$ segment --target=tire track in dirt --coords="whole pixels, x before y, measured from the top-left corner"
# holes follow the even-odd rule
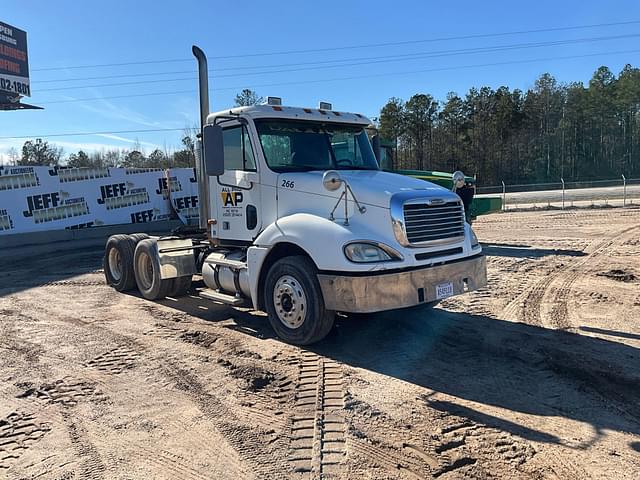
[[[571,324],[568,313],[568,302],[573,285],[579,277],[591,272],[595,261],[605,253],[614,245],[620,245],[626,242],[629,237],[640,225],[636,225],[620,231],[597,246],[592,253],[583,260],[572,266],[572,271],[562,281],[554,293],[552,299],[553,307],[550,316],[550,320],[554,328],[563,329],[569,328]],[[554,280],[558,281],[558,277]]]
[[[87,361],[87,366],[95,368],[98,370],[111,374],[117,375],[128,369],[134,368],[138,363],[141,353],[124,345],[120,345],[101,354],[88,362]]]
[[[185,457],[160,448],[150,448],[146,447],[139,442],[129,440],[124,436],[120,436],[116,443],[121,452],[125,451],[139,462],[154,467],[159,467],[163,473],[170,474],[170,477],[182,480],[206,480],[211,478],[211,476],[202,474],[195,469],[191,464],[191,459]],[[196,442],[193,447],[201,450],[205,448],[213,454],[216,451],[204,442]],[[110,434],[110,431],[104,427],[97,425],[98,433],[106,437]],[[111,444],[108,446],[112,451],[115,445]],[[238,472],[229,472],[236,474]]]
[[[561,329],[570,326],[566,320],[567,306],[567,297],[574,282],[584,273],[581,268],[597,259],[615,242],[629,232],[639,227],[633,226],[620,231],[600,242],[593,248],[585,258],[561,267],[551,274],[547,275],[536,283],[532,288],[525,291],[506,306],[502,313],[505,318],[515,317],[530,325],[543,326],[542,309],[542,301],[553,284],[561,280],[561,285],[553,299],[553,308],[551,318],[553,327]]]
[[[218,363],[228,369],[232,377],[245,380],[248,384],[248,392],[254,395],[241,402],[240,407],[249,418],[268,420],[264,424],[272,424],[276,426],[286,426],[286,421],[281,417],[282,411],[292,400],[295,388],[295,379],[286,372],[289,366],[298,364],[297,358],[286,358],[275,357],[268,359],[263,359],[259,353],[245,349],[246,345],[230,340],[219,333],[190,328],[183,328],[168,324],[156,323],[152,329],[145,331],[144,335],[180,342],[197,348],[193,351],[204,351],[218,355]],[[278,367],[275,372],[269,371],[273,367]],[[227,359],[235,357],[233,362]],[[274,409],[273,402],[277,404]]]
[[[508,433],[473,421],[467,418],[446,412],[446,408],[433,409],[426,400],[421,422],[416,419],[396,420],[363,402],[355,400],[348,407],[353,413],[350,426],[350,449],[355,456],[365,460],[359,468],[365,476],[375,471],[374,476],[384,477],[421,479],[436,478],[448,474],[447,478],[486,478],[496,476],[500,478],[533,478],[521,467],[535,456],[535,450],[527,443],[516,438]]]
[[[100,382],[104,390],[108,390],[108,385],[117,380],[110,377],[146,363],[144,354],[149,349],[135,338],[115,332],[110,328],[81,321],[71,317],[63,317],[64,321],[80,328],[90,328],[93,333],[101,333],[104,338],[108,338],[114,347],[84,363],[84,366],[106,375]],[[110,459],[102,459],[96,447],[88,441],[88,432],[73,417],[66,415],[64,419],[72,444],[77,454],[82,457],[80,478],[101,478],[106,470],[105,464]],[[58,404],[62,406],[73,406],[80,394],[76,395],[66,387],[58,385],[51,387],[47,385],[33,389],[24,396],[40,402]],[[146,455],[143,462],[175,473],[175,478],[196,479],[201,480],[206,477],[188,469],[188,460],[184,460],[185,466],[173,464],[171,453],[166,455]],[[229,467],[228,471],[230,478],[250,478],[242,461],[234,467],[227,462],[221,462]],[[219,445],[209,447],[213,457],[218,457],[220,452],[225,450]],[[179,332],[177,340],[183,340],[187,343],[198,343],[179,338],[187,330]],[[181,380],[180,384],[188,390],[185,382]],[[29,310],[29,305],[25,304],[25,309]],[[135,448],[130,453],[135,456]],[[245,457],[252,456],[247,453]],[[242,445],[243,441],[236,444]],[[261,471],[259,467],[255,471]]]
[[[239,419],[235,413],[225,406],[223,402],[213,394],[208,392],[204,386],[193,373],[181,367],[178,360],[171,358],[165,358],[162,365],[159,365],[159,373],[171,380],[175,388],[187,395],[193,400],[206,417],[210,420],[212,425],[228,442],[227,448],[231,448],[249,466],[249,470],[259,478],[284,478],[283,473],[286,469],[286,464],[283,464],[278,442],[274,442],[269,429],[264,430],[252,428],[243,421]],[[218,445],[218,449],[236,473],[230,477],[235,478],[250,478],[242,463],[238,463],[235,455],[224,451],[224,445]]]
[[[72,416],[68,411],[62,411],[61,413],[65,423],[71,443],[78,457],[80,472],[80,478],[84,479],[97,480],[104,478],[106,467],[95,445],[89,440],[86,430],[76,416]]]
[[[104,398],[91,382],[66,377],[52,383],[44,384],[38,387],[29,388],[16,397],[32,401],[35,408],[30,408],[36,413],[11,413],[7,419],[0,421],[0,469],[7,459],[17,459],[16,449],[21,453],[31,444],[53,429],[53,422],[35,424],[34,419],[38,416],[44,414],[50,406],[54,407],[54,411],[48,410],[50,418],[52,413],[58,413],[67,430],[68,436],[80,462],[81,478],[94,479],[101,479],[106,468],[93,444],[86,437],[86,431],[80,424],[77,416],[71,413],[71,409],[87,398],[100,399]],[[3,448],[13,446],[14,451],[2,456]],[[6,442],[1,441],[3,436],[9,437]],[[4,464],[5,469],[11,465]]]
[[[334,361],[317,355],[311,352],[303,352],[300,364],[295,398],[294,411],[290,419],[288,460],[298,478],[312,479],[340,478],[344,475],[347,453],[345,432],[346,426],[343,409],[344,403],[342,366]]]
[[[374,465],[381,468],[385,471],[387,479],[389,474],[397,474],[417,480],[423,480],[428,478],[432,478],[431,470],[424,470],[424,466],[422,462],[411,457],[411,453],[406,454],[408,451],[414,453],[423,459],[426,464],[434,470],[437,468],[437,460],[411,444],[404,444],[401,450],[394,449],[377,446],[362,440],[354,439],[350,441],[350,449],[354,454],[364,458]],[[362,475],[367,475],[367,469],[363,470]]]
[[[88,397],[103,398],[101,393],[97,390],[95,384],[87,381],[71,379],[67,377],[48,384],[41,385],[40,387],[33,387],[28,389],[16,398],[27,398],[36,400],[44,404],[57,404],[66,407],[75,407],[79,402]]]
[[[234,466],[225,461],[220,462],[222,467],[217,464],[219,459],[225,458],[224,449],[219,441],[219,437],[204,436],[198,424],[184,425],[182,417],[176,414],[174,406],[163,395],[169,387],[175,386],[174,382],[167,383],[162,391],[154,390],[158,385],[141,385],[136,377],[128,377],[135,381],[134,389],[119,390],[117,396],[111,395],[122,404],[128,404],[133,407],[127,413],[133,416],[140,414],[145,421],[156,422],[171,432],[177,432],[183,440],[179,445],[183,452],[195,451],[203,458],[211,461],[218,469],[216,475],[223,471],[230,478],[248,478],[246,472],[238,468],[239,463]],[[212,478],[212,473],[201,473],[194,464],[192,457],[186,456],[172,450],[175,445],[171,444],[165,449],[153,441],[148,448],[143,442],[130,439],[125,435],[118,435],[114,438],[114,431],[112,427],[96,422],[91,424],[91,430],[94,438],[100,439],[97,444],[107,457],[104,462],[109,468],[117,465],[123,468],[123,461],[134,464],[139,468],[148,468],[149,479],[154,471],[164,472],[163,478],[174,478],[183,480],[204,480]],[[108,391],[114,382],[121,383],[122,379],[107,374],[102,376],[102,391]],[[141,402],[141,394],[133,394],[133,390],[145,390],[146,402]],[[101,439],[109,439],[104,444]]]
[[[187,370],[188,362],[184,362],[173,354],[162,358],[157,371],[165,388],[173,388],[189,397],[209,421],[210,426],[219,432],[228,443],[227,447],[218,442],[210,447],[212,456],[223,457],[229,478],[251,478],[253,473],[259,478],[281,478],[286,468],[284,461],[285,446],[278,433],[286,429],[286,421],[277,414],[285,416],[283,411],[273,412],[274,404],[266,401],[268,397],[280,404],[287,404],[287,394],[291,387],[291,381],[284,375],[274,375],[253,363],[266,363],[259,354],[246,350],[246,345],[226,337],[222,338],[219,333],[176,325],[157,322],[142,334],[176,344],[171,349],[189,349],[192,353],[201,357],[203,352],[217,355],[217,364],[228,369],[231,377],[246,380],[248,401],[239,401],[238,406],[229,407],[212,393],[200,382],[193,369]],[[159,465],[171,463],[169,458],[153,456],[153,462]],[[197,478],[197,471],[176,478]],[[159,313],[154,309],[144,309],[152,313]],[[233,357],[233,363],[225,357]],[[202,359],[209,362],[208,355]],[[252,422],[260,427],[251,427]],[[180,322],[185,319],[180,315]]]
[[[50,423],[39,423],[37,414],[23,411],[15,411],[0,420],[0,471],[9,469],[12,465],[29,447],[47,434],[52,428]]]

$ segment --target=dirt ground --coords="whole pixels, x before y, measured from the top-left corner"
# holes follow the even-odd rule
[[[104,285],[100,251],[91,250],[2,264],[0,286],[0,479],[108,479],[393,478],[639,479],[640,473],[640,209],[611,209],[493,214],[478,220],[475,227],[488,255],[489,287],[445,302],[431,311],[381,313],[367,318],[340,318],[326,342],[311,348],[296,348],[276,340],[262,313],[219,306],[192,296],[152,303],[132,294],[120,294]]]

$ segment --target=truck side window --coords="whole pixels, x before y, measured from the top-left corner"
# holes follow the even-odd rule
[[[223,138],[225,161],[225,170],[236,170],[255,171],[256,167],[255,160],[251,143],[246,127],[242,126],[238,126],[229,128],[223,130]]]

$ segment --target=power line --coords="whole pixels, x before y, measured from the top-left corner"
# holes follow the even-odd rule
[[[178,131],[184,131],[184,128],[176,129],[178,128],[168,128],[164,129],[151,129],[131,130],[109,131],[87,132],[63,133],[59,133],[40,135],[18,136],[4,136],[0,137],[0,140],[17,139],[44,138],[76,136],[106,135],[133,133],[146,133],[155,132]]]
[[[377,74],[346,77],[297,82],[291,82],[257,85],[250,88],[302,84],[319,83],[357,79],[432,72],[480,67],[530,63],[542,61],[561,60],[592,57],[596,56],[605,55],[636,53],[640,53],[640,49],[632,50],[568,56],[553,57],[490,63],[429,69]],[[144,133],[176,131],[183,131],[185,128],[168,128],[166,129],[151,129],[131,130],[88,132],[64,133],[60,133],[41,135],[5,136],[0,137],[0,140],[19,139],[44,138],[75,136],[106,135],[111,134]],[[134,95],[137,96],[160,95],[166,95],[178,92],[162,92],[164,93]],[[224,87],[216,90],[236,90],[244,87]],[[95,100],[107,99],[107,97],[102,98],[96,98]]]
[[[418,73],[424,73],[462,69],[480,68],[485,67],[532,63],[560,60],[566,60],[595,57],[606,55],[617,55],[635,53],[640,53],[640,49],[634,49],[632,50],[627,50],[578,55],[569,56],[551,57],[532,59],[467,65],[417,70],[376,74],[312,80],[250,85],[217,88],[212,92],[221,91],[229,91],[238,90],[244,88],[260,88],[264,87],[298,85],[339,81],[401,75],[408,75]],[[45,102],[39,102],[40,104],[45,105],[64,103],[70,103],[128,98],[182,94],[196,93],[196,90],[185,90],[181,91],[173,91],[127,95],[64,100]]]
[[[489,47],[480,47],[476,49],[453,50],[383,57],[379,60],[345,63],[319,67],[307,67],[292,69],[277,70],[266,72],[253,72],[245,74],[227,74],[214,76],[213,79],[220,78],[232,78],[249,75],[259,75],[279,73],[285,73],[332,68],[339,68],[401,61],[446,56],[462,55],[474,53],[484,53],[520,49],[536,48],[588,42],[593,42],[627,38],[638,38],[640,34],[632,34],[602,37],[594,37],[548,42],[517,44]],[[75,90],[81,88],[96,88],[137,85],[172,82],[193,81],[196,73],[192,71],[192,76],[166,79],[133,81],[77,86],[69,86],[43,89],[39,90],[43,92],[69,90]]]
[[[210,59],[229,59],[298,54],[323,52],[393,46],[398,46],[414,44],[486,38],[492,38],[506,36],[539,33],[544,33],[606,27],[640,24],[640,20],[631,20],[629,21],[556,27],[516,31],[444,37],[439,37],[427,39],[357,45],[337,47],[330,47],[310,49],[267,52],[217,56],[211,56]],[[47,67],[32,69],[32,71],[49,71],[75,69],[98,68],[141,65],[186,62],[193,61],[192,57],[191,58],[170,59],[98,64],[57,67]]]
[[[303,62],[274,65],[251,66],[209,69],[210,73],[225,71],[304,66],[315,65],[314,67],[252,72],[241,74],[229,74],[217,75],[212,78],[223,78],[253,75],[258,75],[332,68],[338,68],[380,63],[385,63],[446,56],[452,56],[503,51],[517,49],[540,48],[545,47],[631,38],[640,36],[640,34],[620,35],[596,37],[586,37],[574,39],[558,40],[543,42],[531,42],[462,49],[455,49],[427,52],[417,52],[413,53],[368,57],[361,57],[323,61]],[[118,78],[141,77],[175,74],[194,74],[194,70],[163,72],[85,77],[79,77],[67,79],[57,79],[34,82],[38,84]],[[143,82],[127,82],[125,83],[106,84],[84,87],[89,88],[104,86],[117,86],[139,84]],[[149,81],[149,83],[156,83],[164,81],[178,81],[191,80],[192,77]],[[81,86],[50,89],[44,89],[39,91],[50,91],[67,89],[84,88]]]
[[[37,102],[43,105],[57,104],[64,103],[72,103],[92,101],[107,100],[127,98],[159,96],[167,95],[184,94],[196,93],[195,89],[190,90],[182,90],[166,92],[149,93],[141,94],[133,94],[113,96],[103,97],[93,97],[81,99],[75,99],[62,100],[46,102]]]

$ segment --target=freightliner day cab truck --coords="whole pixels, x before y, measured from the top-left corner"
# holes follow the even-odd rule
[[[242,107],[209,114],[207,63],[204,53],[196,47],[192,49],[199,63],[202,130],[197,152],[197,171],[200,204],[200,229],[177,231],[166,237],[148,237],[143,234],[113,236],[107,241],[104,267],[107,282],[119,291],[137,288],[147,300],[184,295],[191,285],[192,275],[201,275],[207,288],[198,290],[200,297],[224,304],[249,306],[267,313],[270,324],[281,339],[294,344],[311,344],[324,338],[332,328],[336,312],[363,313],[432,305],[441,299],[486,286],[486,263],[479,243],[465,217],[462,202],[455,193],[425,181],[381,171],[365,128],[372,122],[360,114],[334,111],[327,103],[317,109],[287,107],[272,98],[266,105]]]

